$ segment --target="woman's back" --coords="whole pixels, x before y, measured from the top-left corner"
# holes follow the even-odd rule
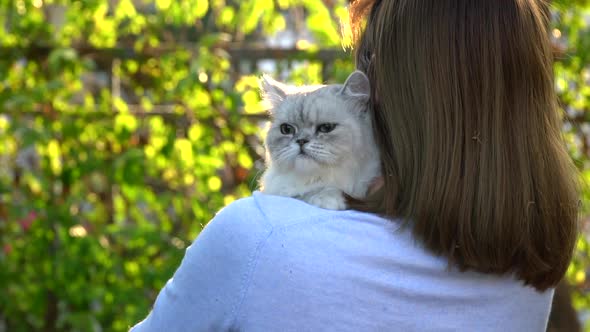
[[[316,208],[298,200],[255,193],[253,197],[234,202],[219,213],[188,250],[181,266],[173,278],[159,296],[152,313],[136,330],[211,331],[215,330],[278,331],[544,331],[553,291],[540,293],[512,278],[469,272],[463,273],[449,269],[446,259],[436,257],[424,250],[413,238],[409,229],[400,229],[400,224],[369,214],[353,211],[333,211]]]
[[[260,195],[236,202],[221,212],[192,245],[174,279],[162,291],[151,314],[141,326],[156,331],[165,329],[199,331],[237,330],[256,331],[330,330],[337,331],[544,331],[554,285],[566,274],[576,240],[580,195],[577,174],[561,136],[559,110],[554,90],[549,25],[550,10],[545,1],[531,0],[479,1],[464,0],[358,0],[351,3],[351,16],[357,42],[357,68],[367,74],[370,85],[375,141],[380,153],[383,184],[362,201],[349,200],[349,208],[385,215],[392,220],[408,221],[402,231],[399,223],[359,212],[322,210],[293,199]]]

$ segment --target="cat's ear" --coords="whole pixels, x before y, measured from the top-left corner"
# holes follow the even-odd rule
[[[284,101],[287,95],[287,87],[283,84],[275,80],[268,75],[264,74],[260,80],[260,88],[262,97],[264,101],[268,102],[270,107],[275,108],[279,104]]]
[[[350,74],[343,86],[340,92],[341,94],[364,99],[368,100],[370,97],[370,83],[368,77],[362,72],[357,70]]]

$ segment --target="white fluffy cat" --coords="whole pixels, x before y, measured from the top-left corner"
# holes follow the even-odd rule
[[[380,158],[374,139],[369,101],[370,94],[369,81],[365,74],[355,70],[342,85],[291,87],[275,81],[266,75],[262,77],[261,88],[264,99],[271,104],[271,124],[265,141],[266,153],[266,171],[260,180],[263,193],[297,198],[321,208],[339,210],[346,209],[344,193],[355,198],[364,198],[371,183],[380,173]]]

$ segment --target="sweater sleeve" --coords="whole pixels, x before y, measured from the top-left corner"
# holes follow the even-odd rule
[[[131,329],[132,332],[163,331],[226,331],[231,329],[236,315],[247,288],[252,269],[261,245],[270,233],[270,227],[266,222],[263,215],[252,198],[246,198],[232,203],[220,211],[203,230],[191,246],[187,250],[180,266],[158,295],[152,310],[146,318]]]

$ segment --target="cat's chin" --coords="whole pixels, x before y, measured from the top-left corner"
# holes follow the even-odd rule
[[[317,172],[321,169],[322,165],[316,160],[309,155],[301,154],[296,157],[293,165],[293,169],[296,173],[303,174],[312,174]]]

